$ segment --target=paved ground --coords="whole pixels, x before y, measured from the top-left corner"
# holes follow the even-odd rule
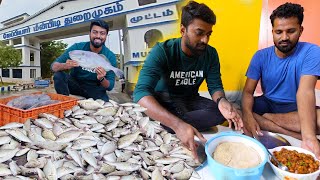
[[[133,101],[132,100],[129,95],[125,93],[121,93],[121,84],[117,80],[116,83],[115,87],[112,91],[108,92],[107,92],[110,98],[111,99],[119,103],[129,102]],[[36,92],[45,92],[56,93],[54,89],[53,85],[49,85],[51,86],[47,88],[35,88],[27,90],[17,91],[13,91],[2,93],[0,93],[0,98],[4,98],[6,97],[19,95],[23,95]]]

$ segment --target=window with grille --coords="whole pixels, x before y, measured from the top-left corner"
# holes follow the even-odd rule
[[[2,69],[2,77],[10,77],[10,70],[8,69]]]
[[[22,78],[22,69],[14,69],[12,70],[13,76],[13,78]]]
[[[30,69],[30,78],[36,78],[36,69]]]

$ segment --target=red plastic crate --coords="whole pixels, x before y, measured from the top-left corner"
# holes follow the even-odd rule
[[[8,123],[12,122],[16,122],[23,123],[28,119],[33,118],[33,119],[38,118],[39,113],[47,113],[52,114],[60,118],[64,118],[64,111],[70,109],[74,106],[77,105],[77,98],[58,94],[52,93],[45,93],[53,100],[58,100],[62,102],[39,107],[28,110],[24,110],[12,107],[7,106],[6,104],[11,100],[20,96],[13,96],[6,98],[4,98],[0,99],[0,126],[2,126]],[[31,93],[34,94],[40,94],[43,92],[39,92],[37,93]]]

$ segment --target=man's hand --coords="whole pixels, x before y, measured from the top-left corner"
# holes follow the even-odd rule
[[[200,132],[189,124],[185,123],[186,122],[181,122],[178,127],[180,127],[176,130],[175,130],[177,137],[182,141],[183,145],[187,147],[192,153],[194,157],[197,161],[199,161],[198,156],[196,151],[196,147],[194,139],[195,134],[204,144],[206,141],[206,140]]]
[[[95,68],[95,72],[97,73],[97,79],[99,80],[106,76],[106,72],[104,68],[100,67],[96,67],[98,68]]]
[[[317,159],[320,159],[320,149],[319,140],[315,137],[311,138],[303,138],[302,142],[301,147],[314,153]]]
[[[263,135],[260,129],[260,127],[256,120],[255,120],[253,116],[251,116],[244,114],[243,118],[244,126],[244,133],[249,136],[254,137],[261,136]]]
[[[78,67],[79,65],[77,61],[68,59],[65,64],[64,69],[68,70],[74,68],[74,67]]]
[[[228,99],[222,98],[224,99],[221,99],[218,105],[218,107],[221,113],[228,122],[229,124],[229,128],[231,128],[232,123],[234,124],[235,128],[235,130],[240,130],[243,128],[243,124],[240,111],[237,110],[234,105],[227,100]]]

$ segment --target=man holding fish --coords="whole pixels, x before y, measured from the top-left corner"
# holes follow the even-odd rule
[[[242,121],[240,115],[240,111],[235,108],[233,104],[226,100],[221,79],[219,59],[216,49],[208,45],[209,39],[212,32],[212,28],[216,21],[216,18],[212,10],[204,4],[200,4],[191,0],[182,10],[181,27],[181,38],[167,40],[161,43],[157,43],[153,48],[147,57],[139,76],[138,82],[134,91],[134,101],[147,108],[146,114],[151,118],[159,121],[170,131],[174,131],[179,139],[191,150],[196,158],[194,135],[205,143],[205,139],[199,131],[203,131],[209,129],[213,126],[220,124],[228,119],[230,127],[233,123],[238,131],[242,126]],[[206,80],[212,100],[199,96],[198,89],[204,80]]]
[[[54,86],[58,94],[70,95],[69,94],[84,96],[86,98],[101,99],[109,102],[109,98],[105,90],[109,91],[113,89],[115,81],[115,74],[119,76],[123,74],[120,70],[116,68],[116,58],[113,52],[110,51],[105,45],[105,43],[109,29],[108,24],[102,20],[95,20],[91,22],[90,29],[90,42],[84,42],[76,43],[69,48],[59,57],[52,63],[51,68],[54,72]],[[70,74],[65,73],[66,70],[70,70]]]

